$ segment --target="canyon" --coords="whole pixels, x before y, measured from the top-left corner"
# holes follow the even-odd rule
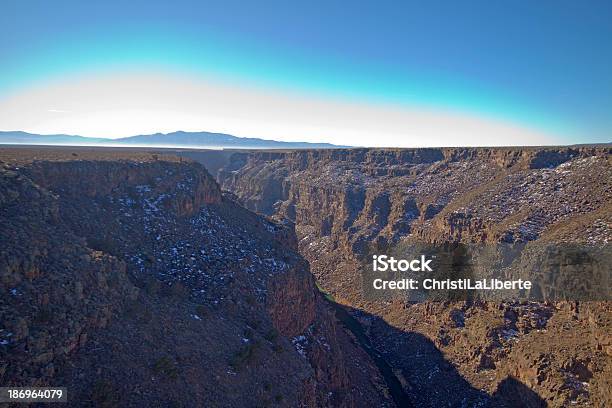
[[[0,291],[0,382],[7,385],[66,385],[73,406],[156,406],[419,407],[612,406],[612,303],[604,296],[592,301],[509,301],[455,300],[409,302],[404,299],[376,300],[365,295],[359,268],[371,249],[383,250],[404,241],[434,244],[525,244],[528,251],[518,267],[531,271],[554,261],[549,245],[608,246],[612,237],[612,147],[602,146],[534,148],[348,149],[288,151],[217,151],[67,147],[0,148]],[[589,272],[610,278],[610,265],[600,261]],[[561,275],[572,272],[576,265],[568,262],[557,264]]]
[[[321,151],[284,151],[217,153],[215,160],[192,153],[191,158],[210,163],[220,185],[248,209],[294,225],[300,253],[306,258],[319,286],[359,321],[371,343],[390,365],[417,406],[611,406],[612,352],[609,261],[602,261],[584,271],[571,262],[552,258],[551,252],[562,245],[602,248],[607,260],[612,233],[612,184],[611,149],[608,145],[543,148],[344,149]],[[487,245],[524,245],[527,250],[516,269],[549,273],[540,266],[553,264],[555,275],[590,273],[603,277],[605,295],[585,301],[463,301],[409,302],[401,298],[377,301],[365,295],[359,270],[364,257],[373,249],[383,250],[400,242],[449,243]]]
[[[70,406],[214,406],[225,407],[288,406],[394,406],[375,364],[338,324],[332,309],[317,290],[306,263],[292,248],[292,233],[284,226],[249,212],[225,196],[202,165],[173,156],[115,150],[34,148],[30,149],[1,149],[0,240],[2,247],[0,258],[0,382],[6,386],[67,386]]]

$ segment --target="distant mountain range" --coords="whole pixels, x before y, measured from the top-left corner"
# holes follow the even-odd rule
[[[0,131],[0,144],[54,145],[91,146],[127,146],[162,147],[209,148],[263,149],[320,149],[346,147],[325,143],[291,142],[286,142],[256,138],[239,137],[227,134],[206,132],[187,132],[179,131],[165,134],[161,133],[125,137],[116,139],[98,138],[59,134],[53,135],[41,135],[18,131]]]

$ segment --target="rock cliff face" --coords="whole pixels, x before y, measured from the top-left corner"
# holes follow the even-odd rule
[[[297,242],[291,228],[253,214],[222,195],[218,185],[200,164],[175,157],[107,149],[40,149],[1,149],[0,154],[0,292],[0,382],[4,385],[51,385],[68,387],[71,406],[339,406],[393,406],[378,372],[366,353],[357,347],[337,322],[316,288],[306,262],[290,248]]]
[[[220,185],[249,209],[295,223],[300,252],[309,262],[319,284],[343,304],[359,310],[355,310],[373,342],[402,378],[407,392],[420,395],[417,400],[422,406],[436,406],[441,397],[452,405],[495,403],[499,405],[611,406],[610,379],[611,310],[609,302],[557,303],[516,303],[456,302],[409,304],[402,302],[374,302],[363,297],[358,262],[369,249],[386,247],[401,240],[432,243],[572,243],[582,245],[608,245],[612,240],[612,150],[609,146],[537,148],[362,149],[280,152],[238,152],[228,157],[216,175]],[[459,376],[449,381],[450,372],[445,359],[457,370]],[[191,156],[206,163],[208,159]],[[440,352],[444,358],[433,358]]]

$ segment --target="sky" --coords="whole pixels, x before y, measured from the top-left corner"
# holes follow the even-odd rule
[[[361,146],[449,146],[538,145],[607,142],[612,141],[612,1],[581,2],[562,0],[520,1],[474,0],[464,1],[289,1],[111,1],[104,2],[0,0],[0,130],[19,130],[44,134],[60,133],[113,138],[138,134],[178,131],[210,131],[288,141],[309,141]]]

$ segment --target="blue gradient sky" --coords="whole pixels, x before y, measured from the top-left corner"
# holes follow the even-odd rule
[[[612,140],[612,1],[514,1],[424,2],[390,1],[362,2],[319,1],[299,2],[189,1],[157,2],[151,1],[107,2],[95,5],[80,1],[2,1],[0,20],[0,129],[74,133],[113,137],[154,130],[137,121],[147,122],[147,104],[124,90],[125,78],[154,75],[154,85],[143,83],[132,91],[171,101],[149,114],[168,118],[157,123],[160,131],[200,129],[282,139],[292,123],[274,124],[273,110],[284,110],[277,115],[295,119],[295,132],[285,137],[346,143],[349,133],[362,125],[373,133],[369,142],[365,132],[359,144],[404,145],[444,144],[459,123],[470,123],[465,132],[483,128],[483,135],[464,144],[516,144],[511,140],[498,140],[496,127],[515,130],[498,135],[533,134],[534,144],[606,142]],[[203,83],[216,86],[214,93],[201,95],[211,97],[231,88],[239,101],[244,93],[270,98],[268,115],[256,126],[247,125],[249,106],[244,104],[232,111],[229,98],[225,110],[200,122],[194,119],[182,128],[178,112],[188,112],[191,118],[208,115],[208,107],[194,103],[198,93],[160,93],[155,84],[180,80],[192,81],[185,89],[198,89]],[[392,113],[394,118],[426,112],[433,125],[446,122],[447,139],[435,140],[437,130],[427,131],[427,120],[414,129],[405,123],[386,124],[387,139],[377,144],[374,122],[388,119]],[[92,100],[100,88],[116,88],[116,98],[127,102],[105,119],[100,106],[74,90],[77,81],[87,81]],[[326,116],[349,115],[355,104],[371,114],[372,124],[357,124],[353,130],[347,118],[334,123]],[[102,126],[118,117],[120,123],[136,108],[144,112],[124,129]],[[306,116],[291,111],[305,102],[322,106]],[[100,132],[95,132],[92,114],[101,121]],[[79,107],[70,106],[70,98],[79,99]],[[54,106],[36,105],[43,99]]]

